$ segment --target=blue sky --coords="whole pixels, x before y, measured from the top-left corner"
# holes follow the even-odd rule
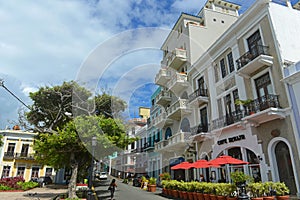
[[[35,91],[42,86],[60,85],[63,81],[93,79],[94,82],[100,83],[101,87],[111,88],[114,94],[128,100],[129,110],[128,114],[132,116],[138,112],[138,106],[150,106],[150,97],[155,87],[153,86],[155,74],[159,69],[162,54],[159,49],[167,34],[177,20],[181,12],[197,14],[207,0],[128,0],[124,1],[116,0],[79,0],[65,1],[57,0],[45,1],[41,0],[37,1],[32,0],[24,1],[11,0],[0,2],[0,22],[1,26],[0,39],[0,79],[4,79],[4,84],[27,104],[31,104],[28,95],[30,91]],[[23,107],[18,101],[2,88],[0,88],[0,130],[9,125],[9,120],[16,120],[18,109]],[[255,0],[236,0],[232,1],[241,5],[241,12],[245,11]],[[100,57],[98,61],[92,54],[102,48]],[[98,70],[91,70],[87,65],[93,61],[94,66],[98,67]],[[125,36],[131,35],[130,40],[120,40],[125,30]],[[147,27],[156,27],[160,29],[148,32]],[[124,47],[123,52],[120,47]]]

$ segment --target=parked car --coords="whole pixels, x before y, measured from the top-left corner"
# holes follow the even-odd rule
[[[107,180],[108,178],[108,176],[106,172],[101,172],[97,174],[96,177],[101,180]]]
[[[133,186],[137,187],[141,187],[141,176],[139,176],[133,179]]]

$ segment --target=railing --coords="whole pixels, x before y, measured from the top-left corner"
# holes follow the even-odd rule
[[[191,128],[191,134],[192,136],[196,135],[200,133],[207,133],[209,128],[209,125],[207,124],[204,125],[200,124],[199,125],[192,127]]]
[[[279,97],[278,95],[277,95],[270,94],[263,96],[252,101],[249,105],[245,106],[246,107],[245,111],[246,113],[244,114],[248,115],[252,113],[253,112],[257,112],[262,111],[269,108],[273,107],[276,108],[280,108]]]
[[[267,46],[260,45],[256,45],[252,50],[251,52],[249,51],[244,54],[238,59],[236,60],[237,66],[237,70],[241,69],[243,67],[260,55],[269,55],[268,51],[269,47]]]
[[[188,108],[187,105],[188,100],[186,99],[180,99],[177,101],[168,108],[167,107],[166,113],[167,111],[167,115],[169,115],[173,113],[179,109],[186,109]]]
[[[206,89],[197,89],[197,90],[193,92],[193,93],[189,95],[189,102],[191,102],[197,98],[198,97],[202,97],[200,96],[204,97],[208,97],[208,90]]]
[[[33,161],[34,157],[34,154],[22,153],[6,152],[4,154],[4,158],[9,159],[7,158],[12,159],[32,159]]]
[[[180,142],[184,142],[185,141],[190,139],[188,138],[192,135],[191,134],[190,132],[178,132],[180,133],[175,133],[177,134],[173,135],[167,139],[167,143],[169,143],[166,145],[170,145],[175,144]]]
[[[4,152],[4,158],[14,158],[14,152]]]
[[[230,113],[227,113],[226,115],[212,121],[211,126],[211,130],[212,130],[224,127],[235,123],[241,121],[243,117],[251,115],[251,114],[259,112],[272,107],[275,108],[280,108],[280,105],[278,95],[269,94],[261,97],[254,100],[250,103],[246,105],[244,105],[244,110],[237,110]]]
[[[212,121],[212,122],[211,126],[212,130],[224,127],[240,121],[242,120],[243,115],[242,111],[238,110],[227,114],[226,115]]]
[[[175,48],[171,54],[171,55],[168,59],[167,65],[171,64],[174,60],[175,59],[177,58],[182,59],[186,59],[187,57],[186,50],[182,49]]]
[[[169,90],[175,83],[179,82],[182,83],[187,82],[187,75],[185,74],[180,73],[176,73],[170,78],[172,79],[168,82],[167,87]]]

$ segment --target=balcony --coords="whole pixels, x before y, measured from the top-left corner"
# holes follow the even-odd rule
[[[238,122],[241,122],[243,117],[243,112],[241,110],[237,110],[227,114],[226,115],[212,121],[211,128],[211,130],[219,129],[224,128],[229,126]]]
[[[173,93],[178,94],[188,87],[189,85],[188,81],[187,80],[187,75],[184,73],[175,73],[171,78],[169,82],[168,82],[166,86],[169,91],[170,89]]]
[[[238,74],[240,75],[247,78],[251,77],[253,73],[254,73],[258,70],[264,66],[271,66],[273,63],[273,56],[270,56],[268,52],[268,46],[258,45],[251,51],[253,52],[248,51],[237,60],[236,59]]]
[[[153,125],[158,128],[162,128],[166,126],[172,125],[173,124],[173,120],[167,117],[167,113],[165,112],[163,113],[162,113],[155,118],[153,120]]]
[[[192,137],[194,141],[203,141],[208,137],[209,125],[207,124],[199,124],[199,125],[192,127],[191,128],[191,139]]]
[[[34,154],[22,153],[16,153],[15,155],[15,159],[19,159],[30,160],[34,160]]]
[[[145,143],[143,147],[143,151],[149,151],[154,150],[154,146],[153,142],[152,144],[148,142],[146,143]]]
[[[155,101],[156,99],[156,104],[158,104],[164,106],[165,106],[171,102],[171,92],[163,90],[156,96]]]
[[[177,72],[183,63],[184,64],[187,60],[187,55],[186,50],[177,48],[175,48],[168,58],[167,62],[167,66],[176,70]]]
[[[2,158],[7,159],[14,159],[15,155],[14,152],[4,152],[4,157]]]
[[[229,113],[222,117],[217,119],[213,120],[211,126],[211,130],[220,129],[226,129],[231,127],[235,124],[239,122],[249,123],[254,126],[258,126],[263,123],[278,119],[282,119],[286,117],[287,114],[285,109],[281,109],[279,104],[278,95],[273,95],[269,94],[254,100],[246,106],[245,105],[243,110],[239,110]],[[240,125],[240,123],[236,125]]]
[[[184,115],[189,114],[191,113],[191,109],[188,108],[188,100],[186,99],[180,99],[177,101],[169,107],[168,107],[166,111],[167,113],[167,117],[172,119],[175,120],[180,120],[180,118]]]
[[[170,80],[171,76],[171,72],[168,70],[164,68],[161,68],[155,78],[155,82],[156,84],[161,86],[165,86],[168,81]]]
[[[172,152],[180,150],[181,148],[185,148],[186,147],[186,143],[190,140],[191,133],[189,132],[179,132],[174,135],[170,137],[166,140],[159,142],[155,144],[155,151],[165,151]]]
[[[282,109],[279,102],[278,95],[269,94],[256,99],[247,106],[245,110],[245,117],[242,119],[250,123],[255,126],[259,126],[260,124],[268,122],[273,120],[285,118],[287,114],[285,109]]]
[[[196,106],[200,106],[204,104],[208,103],[208,90],[206,89],[197,89],[197,90],[193,92],[193,93],[189,95],[189,103],[190,103]]]

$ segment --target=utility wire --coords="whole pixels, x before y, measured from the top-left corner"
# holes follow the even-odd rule
[[[7,88],[4,84],[4,80],[2,79],[0,79],[0,86],[1,86],[13,96],[26,107],[30,110],[32,109],[27,105],[19,98]]]

